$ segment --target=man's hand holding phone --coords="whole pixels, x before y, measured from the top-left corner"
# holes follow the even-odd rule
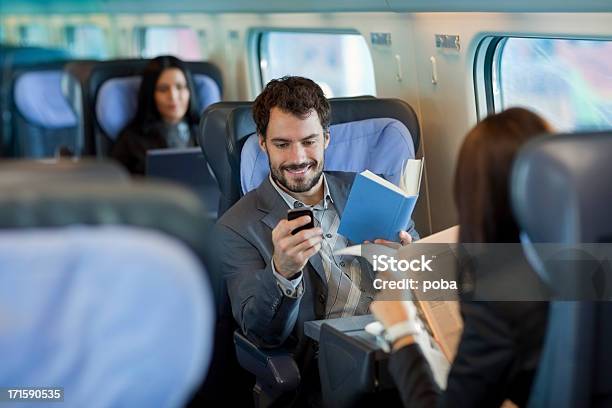
[[[299,212],[304,212],[308,215],[297,214],[289,215],[288,219],[280,221],[272,231],[272,239],[274,247],[273,261],[276,272],[288,279],[290,279],[304,268],[310,257],[317,253],[321,249],[322,235],[322,229],[314,226],[314,220],[312,210],[308,209],[300,209]],[[296,216],[298,218],[291,219]],[[289,214],[295,211],[290,211]]]

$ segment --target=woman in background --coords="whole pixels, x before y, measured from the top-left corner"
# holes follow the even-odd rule
[[[193,83],[189,72],[182,61],[172,56],[161,56],[153,59],[144,69],[138,96],[138,105],[137,112],[134,118],[121,132],[110,156],[123,164],[133,174],[145,174],[146,150],[165,148],[186,147],[196,145],[195,137],[198,120]]]
[[[509,399],[519,406],[526,406],[541,353],[548,315],[548,302],[493,302],[469,301],[466,293],[460,292],[461,306],[464,328],[458,349],[448,377],[446,390],[441,391],[433,379],[431,370],[419,347],[411,335],[402,336],[393,343],[389,368],[405,407],[500,407],[504,400]],[[509,181],[512,165],[517,151],[534,136],[550,132],[550,126],[536,114],[521,108],[513,108],[485,118],[469,132],[461,148],[455,174],[454,193],[459,219],[459,242],[464,243],[519,243],[519,229],[512,213],[509,194]],[[401,301],[377,301],[370,306],[379,321],[387,328],[414,318],[410,316]],[[486,272],[495,276],[495,270]]]

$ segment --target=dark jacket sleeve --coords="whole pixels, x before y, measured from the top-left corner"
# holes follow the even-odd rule
[[[131,174],[145,174],[146,160],[147,150],[167,147],[165,140],[159,131],[153,126],[146,136],[143,133],[130,128],[124,129],[120,134],[111,151],[110,157],[122,164]]]
[[[135,136],[131,132],[127,130],[123,130],[118,137],[110,152],[110,157],[115,160],[121,164],[132,174],[136,173],[135,162],[134,156],[132,152],[133,148],[131,139]]]
[[[291,298],[284,295],[278,285],[271,268],[270,260],[264,260],[258,250],[251,243],[227,226],[217,223],[216,228],[216,235],[219,245],[219,256],[231,303],[233,316],[244,334],[252,341],[263,347],[277,347],[283,344],[291,333],[297,320],[301,297]]]
[[[506,322],[498,317],[492,309],[483,302],[464,302],[461,307],[464,320],[464,329],[455,359],[450,370],[446,390],[440,393],[427,362],[418,345],[412,345],[401,349],[391,355],[389,369],[399,391],[405,407],[500,407],[503,401],[509,397],[508,391],[510,379],[515,360],[514,336]]]

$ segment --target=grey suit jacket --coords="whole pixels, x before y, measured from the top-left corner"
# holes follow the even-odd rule
[[[303,332],[304,321],[324,319],[327,294],[327,283],[320,253],[312,256],[303,271],[304,294],[296,299],[285,296],[278,286],[271,268],[273,249],[271,231],[287,214],[287,206],[267,177],[257,189],[248,193],[222,216],[217,222],[215,235],[220,245],[219,254],[222,269],[226,282],[234,318],[245,335],[260,347],[271,348],[282,346],[295,353],[298,362],[304,358],[308,343]],[[339,216],[341,216],[355,173],[325,172],[329,189]],[[360,258],[365,277],[361,282],[363,291],[372,292],[372,282],[374,275],[370,264]]]

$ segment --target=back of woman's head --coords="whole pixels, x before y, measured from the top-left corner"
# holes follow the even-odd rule
[[[138,105],[137,112],[130,126],[136,126],[142,128],[154,125],[162,120],[161,116],[155,101],[155,92],[157,83],[161,75],[166,69],[175,68],[180,70],[183,74],[190,94],[188,108],[185,115],[185,119],[189,125],[195,125],[198,120],[196,97],[192,78],[189,71],[183,61],[173,56],[160,56],[151,60],[148,65],[144,68],[142,75],[142,81],[139,89],[138,98]]]
[[[454,193],[459,217],[460,233],[460,242],[518,242],[518,227],[512,214],[509,196],[509,181],[511,168],[517,151],[527,141],[537,135],[550,132],[550,127],[541,117],[523,108],[511,108],[500,113],[492,115],[480,122],[468,133],[460,150],[455,176]]]

